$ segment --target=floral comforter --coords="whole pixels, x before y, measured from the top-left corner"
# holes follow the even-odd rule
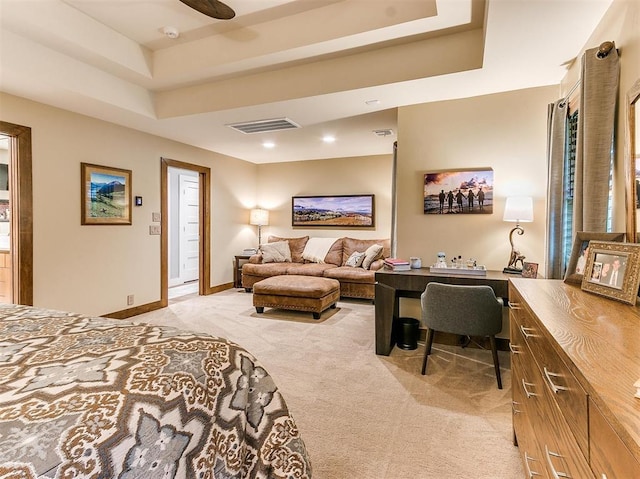
[[[252,355],[237,345],[220,338],[168,328],[21,306],[1,305],[0,310],[0,478],[6,478],[225,478],[311,478],[311,469],[304,443],[283,399],[271,377]]]

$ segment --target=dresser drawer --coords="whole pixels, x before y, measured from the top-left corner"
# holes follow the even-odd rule
[[[636,460],[620,438],[612,428],[593,401],[589,400],[590,458],[591,467],[598,479],[631,478],[640,478],[640,465]]]

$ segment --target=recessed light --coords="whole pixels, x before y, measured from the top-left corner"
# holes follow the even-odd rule
[[[263,147],[266,148],[270,149],[275,147],[276,146],[274,142],[270,141],[266,141],[262,143]]]
[[[330,135],[325,135],[322,139],[323,142],[328,143],[332,143],[336,141],[336,139],[334,136]]]
[[[366,100],[365,103],[370,106],[378,105],[381,103],[380,100],[376,99],[372,99],[370,100]]]

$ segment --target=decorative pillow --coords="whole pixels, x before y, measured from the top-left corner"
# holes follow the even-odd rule
[[[362,264],[365,257],[365,252],[359,252],[355,251],[357,252],[352,253],[345,263],[345,266],[354,267],[360,267]]]
[[[261,251],[262,255],[262,259],[263,263],[278,262],[291,262],[291,252],[287,241],[278,241],[280,242],[267,243],[260,246]]]
[[[290,238],[286,238],[274,236],[270,235],[268,239],[268,243],[271,243],[281,241],[287,241],[291,252],[291,258],[292,262],[301,263],[304,261],[302,255],[306,244],[309,239],[309,236],[298,237]]]
[[[381,257],[383,250],[383,245],[374,244],[369,247],[365,252],[365,256],[362,265],[363,268],[368,270],[373,262]]]

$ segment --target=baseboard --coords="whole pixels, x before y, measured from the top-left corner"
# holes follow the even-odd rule
[[[213,294],[230,289],[234,288],[234,283],[232,282],[228,282],[230,283],[226,283],[212,287],[208,287],[206,290],[205,294],[208,295]]]
[[[160,309],[164,307],[162,301],[156,301],[154,302],[145,304],[123,310],[110,313],[102,316],[115,319],[124,319],[141,314],[152,311]]]

